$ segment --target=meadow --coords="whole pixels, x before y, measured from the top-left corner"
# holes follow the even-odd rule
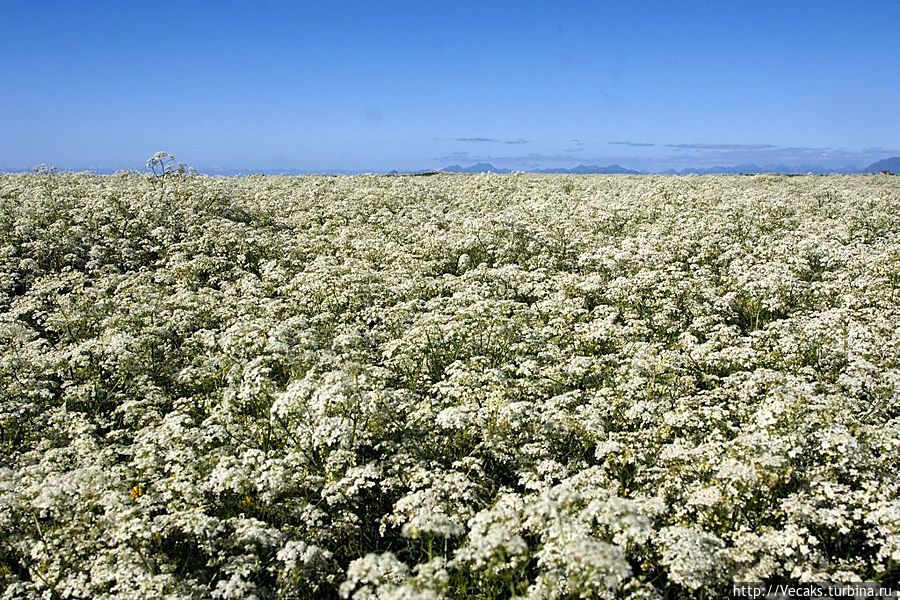
[[[316,177],[44,174],[0,174],[0,587],[2,598],[353,598],[718,598],[736,581],[874,580],[896,585],[900,571],[900,178],[869,176],[605,176],[473,175]]]

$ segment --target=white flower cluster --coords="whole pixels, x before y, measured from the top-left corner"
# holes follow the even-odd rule
[[[498,176],[238,178],[57,175],[0,175],[0,596],[7,598],[181,597],[250,598],[686,598],[726,596],[733,580],[898,580],[900,548],[900,186],[894,177],[702,177]]]

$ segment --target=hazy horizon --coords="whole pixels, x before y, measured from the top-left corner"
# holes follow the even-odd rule
[[[306,175],[343,175],[347,176],[371,174],[377,175],[430,173],[441,172],[462,174],[484,172],[468,170],[484,164],[504,172],[520,172],[542,174],[565,173],[564,169],[573,169],[579,167],[620,167],[640,175],[693,174],[773,173],[778,174],[862,174],[862,169],[872,164],[840,167],[831,167],[812,164],[785,165],[742,163],[730,165],[722,164],[706,166],[687,166],[675,168],[637,169],[630,166],[613,163],[570,164],[551,167],[520,167],[480,162],[472,163],[457,164],[416,168],[351,169],[337,168],[307,169],[299,167],[231,167],[186,165],[195,174],[213,176],[267,175],[301,176]],[[61,166],[55,164],[39,163],[31,166],[0,166],[0,173],[31,173],[45,167],[54,169],[57,173],[87,173],[106,175],[130,171],[142,173],[152,173],[144,163],[131,166],[105,166],[101,165]],[[447,170],[448,167],[461,167],[461,171]],[[574,174],[604,174],[597,172],[573,173]]]

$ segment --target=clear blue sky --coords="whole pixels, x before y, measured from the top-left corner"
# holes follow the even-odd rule
[[[900,0],[831,1],[512,2],[228,2],[135,2],[0,0],[0,167],[26,167],[43,162],[63,167],[139,167],[154,150],[165,149],[199,168],[266,169],[270,168],[374,170],[423,168],[480,161],[519,168],[612,163],[643,169],[737,163],[859,165],[900,153]]]

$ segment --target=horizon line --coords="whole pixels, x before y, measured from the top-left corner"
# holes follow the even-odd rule
[[[400,168],[386,167],[373,169],[340,167],[308,168],[297,166],[241,166],[185,165],[194,173],[212,175],[264,174],[297,175],[334,174],[348,175],[371,174],[415,174],[429,172],[467,172],[479,167],[484,167],[473,173],[495,171],[533,173],[574,172],[578,169],[616,169],[638,174],[660,174],[722,171],[726,172],[821,173],[854,173],[865,172],[882,162],[900,160],[900,156],[889,156],[864,165],[843,164],[839,165],[826,165],[813,162],[791,164],[787,163],[768,163],[742,162],[729,164],[725,163],[714,163],[708,166],[690,165],[679,167],[634,168],[617,161],[608,163],[589,160],[563,166],[543,166],[531,165],[526,167],[508,166],[508,161],[493,162],[485,160],[459,161],[439,167]],[[76,173],[111,174],[124,172],[153,173],[147,166],[97,165],[58,166],[50,163],[39,163],[29,166],[0,165],[0,173],[27,173],[45,170],[62,173]]]
[[[475,163],[467,167],[456,164],[438,168],[402,169],[377,169],[373,170],[337,168],[327,169],[280,168],[192,168],[193,174],[204,176],[238,176],[261,175],[284,176],[310,176],[321,175],[336,176],[449,174],[456,175],[489,173],[494,174],[513,174],[518,173],[556,175],[657,175],[768,174],[787,175],[872,174],[866,170],[882,160],[862,167],[829,167],[814,165],[799,165],[795,168],[789,165],[757,165],[753,164],[715,165],[708,167],[691,167],[656,169],[634,169],[618,164],[600,165],[583,163],[569,167],[519,168],[497,166],[490,163]],[[149,169],[90,166],[84,167],[49,167],[56,174],[78,174],[85,173],[104,176],[125,173],[144,175],[154,175]],[[0,174],[34,174],[38,168],[49,165],[40,164],[33,167],[0,167]],[[580,173],[576,171],[580,166],[589,169],[621,169],[622,172],[593,172],[588,170]],[[470,170],[482,164],[489,168],[481,170]]]

